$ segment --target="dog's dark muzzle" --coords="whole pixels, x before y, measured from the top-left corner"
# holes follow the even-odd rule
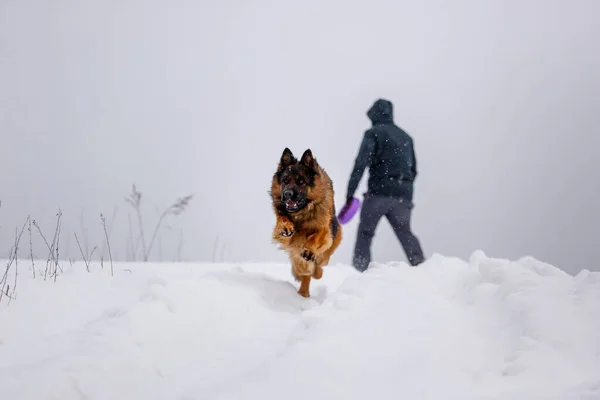
[[[298,192],[291,188],[283,190],[282,196],[282,200],[286,207],[287,211],[291,212],[298,211],[304,204],[304,199],[300,198]]]

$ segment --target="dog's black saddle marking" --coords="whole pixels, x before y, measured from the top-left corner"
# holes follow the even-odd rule
[[[330,222],[330,227],[332,238],[336,238],[335,237],[337,234],[339,227],[339,222],[337,218],[335,206],[334,204],[333,209],[333,213]]]

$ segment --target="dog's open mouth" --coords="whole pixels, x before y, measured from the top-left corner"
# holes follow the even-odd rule
[[[301,207],[303,202],[299,202],[291,200],[286,200],[285,202],[285,206],[287,211],[292,212],[298,211]]]

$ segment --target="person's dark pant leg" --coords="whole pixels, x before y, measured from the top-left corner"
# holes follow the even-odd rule
[[[394,201],[393,205],[386,211],[386,216],[390,223],[407,256],[409,262],[412,266],[416,266],[424,261],[424,256],[419,239],[414,235],[411,229],[411,217],[413,205],[411,201],[399,199]]]
[[[371,260],[371,245],[374,234],[380,219],[387,213],[390,204],[389,199],[383,197],[379,197],[371,195],[366,195],[361,206],[360,219],[352,262],[354,267],[361,272],[364,272],[368,267]]]

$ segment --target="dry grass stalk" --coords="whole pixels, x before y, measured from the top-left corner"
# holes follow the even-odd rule
[[[58,269],[59,265],[58,259],[55,255],[55,248],[57,245],[57,239],[59,234],[61,223],[62,212],[60,210],[57,214],[57,222],[52,243],[53,244],[49,244],[38,223],[34,219],[33,225],[37,228],[38,232],[44,241],[49,251],[49,255],[48,256],[44,273],[44,280],[46,280],[49,269],[52,265],[51,262],[53,261],[55,266],[55,270]]]
[[[193,196],[192,194],[178,199],[170,206],[161,213],[154,229],[149,245],[147,247],[144,230],[143,219],[141,213],[141,205],[142,193],[137,190],[137,189],[134,183],[132,186],[132,193],[124,200],[133,207],[137,214],[140,234],[139,237],[142,243],[143,258],[144,262],[147,262],[163,221],[168,216],[177,216],[184,212],[188,208]],[[137,245],[134,249],[134,262],[137,251]]]
[[[115,205],[113,208],[113,212],[111,217],[110,224],[106,224],[104,220],[103,224],[105,227],[105,233],[109,238],[110,239],[114,225],[114,221],[115,221],[118,209],[119,208]],[[101,249],[101,264],[105,258],[105,248],[106,244],[103,240],[103,243]]]
[[[76,233],[74,233],[75,238],[82,257],[86,266],[87,273],[88,272],[90,272],[90,265],[91,257],[94,252],[96,249],[96,247],[94,247],[89,257],[89,260],[87,259],[81,246],[81,244],[78,237]]]
[[[107,232],[106,226],[106,222],[105,217],[101,213],[101,218],[104,231],[110,259],[111,269],[111,276],[114,276],[113,263],[112,258],[112,254],[109,240],[109,236]]]
[[[15,298],[17,285],[18,281],[18,251],[22,235],[30,219],[30,216],[28,216],[19,233],[18,226],[15,231],[15,242],[11,250],[9,260],[6,267],[5,272],[0,282],[1,286],[0,295],[0,303],[4,295],[9,298],[9,304]],[[13,263],[15,264],[15,275],[14,282],[12,288],[12,295],[10,291],[11,287],[8,283],[8,274]]]
[[[179,241],[177,251],[177,257],[176,261],[179,262],[183,261],[182,260],[181,253],[182,255],[183,239],[183,229],[180,230]]]
[[[138,223],[140,231],[140,237],[142,244],[143,255],[147,254],[145,237],[143,227],[143,220],[141,212],[141,205],[142,193],[138,191],[134,183],[132,186],[132,191],[129,197],[125,198],[125,201],[129,203],[133,207],[136,212],[138,219]],[[137,245],[136,247],[136,253],[137,251]],[[134,259],[135,261],[135,254]]]
[[[30,250],[30,254],[32,265],[32,269],[33,277],[35,280],[36,276],[35,267],[33,252],[32,237],[32,223],[30,218],[28,218],[28,224],[29,238]]]
[[[54,282],[56,282],[59,266],[59,248],[60,234],[62,223],[61,219],[62,215],[62,211],[59,209],[57,216],[56,240],[56,244],[55,249],[56,253],[54,258],[55,262],[54,271]],[[63,272],[62,269],[61,267],[61,272]]]
[[[177,201],[169,207],[161,214],[157,223],[150,242],[147,253],[145,254],[144,261],[147,261],[150,252],[152,248],[157,235],[164,218],[170,215],[177,216],[184,212],[188,207],[193,195],[189,195],[182,198],[177,199]]]

